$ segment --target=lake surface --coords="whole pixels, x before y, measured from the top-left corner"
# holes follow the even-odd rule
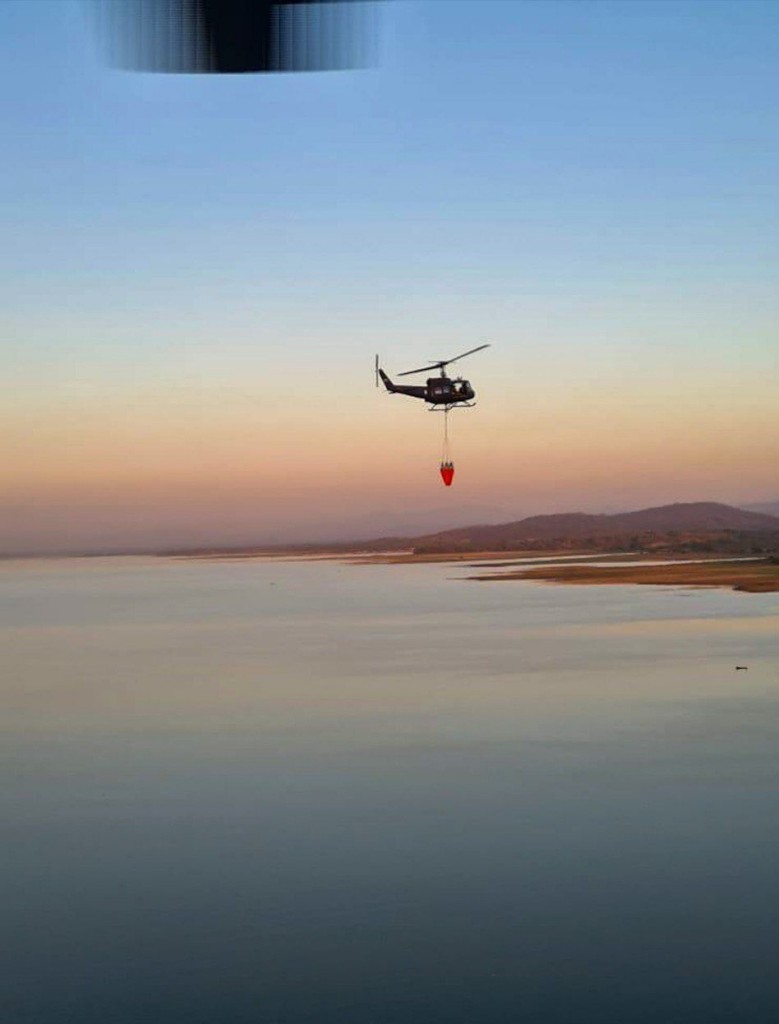
[[[1,564],[4,888],[1,1020],[14,1024],[573,1024],[759,1024],[779,1019],[779,595],[665,588],[465,582],[462,565],[362,566],[333,562],[183,561],[119,558]]]

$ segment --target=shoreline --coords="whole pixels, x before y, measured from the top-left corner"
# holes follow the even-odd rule
[[[496,582],[521,580],[580,585],[635,585],[680,586],[704,588],[727,588],[744,593],[764,593],[779,592],[779,563],[766,558],[736,560],[732,559],[709,559],[697,562],[619,566],[588,563],[576,565],[527,566],[519,571],[470,576],[468,580]]]
[[[580,585],[646,585],[709,588],[727,588],[746,593],[779,592],[779,562],[760,556],[716,556],[691,558],[689,553],[573,551],[569,549],[546,551],[534,549],[513,552],[491,551],[420,553],[409,551],[357,551],[278,551],[210,552],[162,556],[178,561],[225,561],[270,560],[289,561],[340,561],[355,565],[386,565],[447,564],[476,569],[500,569],[509,571],[482,573],[465,577],[468,581],[485,582],[525,581]]]
[[[762,556],[730,556],[718,555],[691,557],[689,553],[613,552],[569,548],[544,550],[534,548],[509,552],[485,550],[481,551],[438,553],[390,552],[362,553],[356,552],[346,557],[360,564],[412,564],[473,563],[475,567],[501,568],[520,567],[529,563],[537,564],[550,563],[557,565],[564,562],[572,565],[623,562],[633,563],[641,561],[663,563],[721,561],[726,557],[733,562],[740,557],[746,560]]]

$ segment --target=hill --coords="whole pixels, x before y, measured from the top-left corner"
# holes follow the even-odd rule
[[[779,544],[779,517],[712,502],[699,502],[668,505],[625,513],[606,515],[571,513],[534,516],[504,524],[475,526],[445,531],[413,539],[414,552],[421,554],[440,552],[563,549],[697,551],[729,551],[775,550]]]

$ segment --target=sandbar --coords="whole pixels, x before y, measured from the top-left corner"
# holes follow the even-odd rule
[[[564,565],[528,566],[513,572],[469,576],[470,580],[489,581],[533,580],[564,584],[597,585],[626,584],[701,587],[725,587],[742,592],[759,593],[779,591],[779,560],[773,558],[748,560],[709,560],[691,563],[631,565],[571,564]]]

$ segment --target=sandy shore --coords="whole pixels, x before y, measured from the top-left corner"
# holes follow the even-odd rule
[[[430,553],[420,554],[409,551],[355,554],[352,559],[362,564],[386,564],[393,565],[439,563],[487,563],[495,567],[506,565],[510,566],[517,562],[531,558],[538,561],[558,561],[562,558],[577,557],[594,557],[591,552],[573,552],[569,550],[543,552],[536,550],[509,552],[503,551],[475,551],[459,553]],[[634,559],[636,555],[626,555],[624,557]],[[610,559],[623,557],[610,555]]]
[[[727,587],[735,590],[754,593],[779,591],[779,565],[766,559],[743,561],[730,559],[681,564],[608,566],[593,563],[527,567],[514,572],[473,576],[469,579],[485,581],[538,580],[558,583],[594,585],[607,584],[636,584],[705,587]]]

